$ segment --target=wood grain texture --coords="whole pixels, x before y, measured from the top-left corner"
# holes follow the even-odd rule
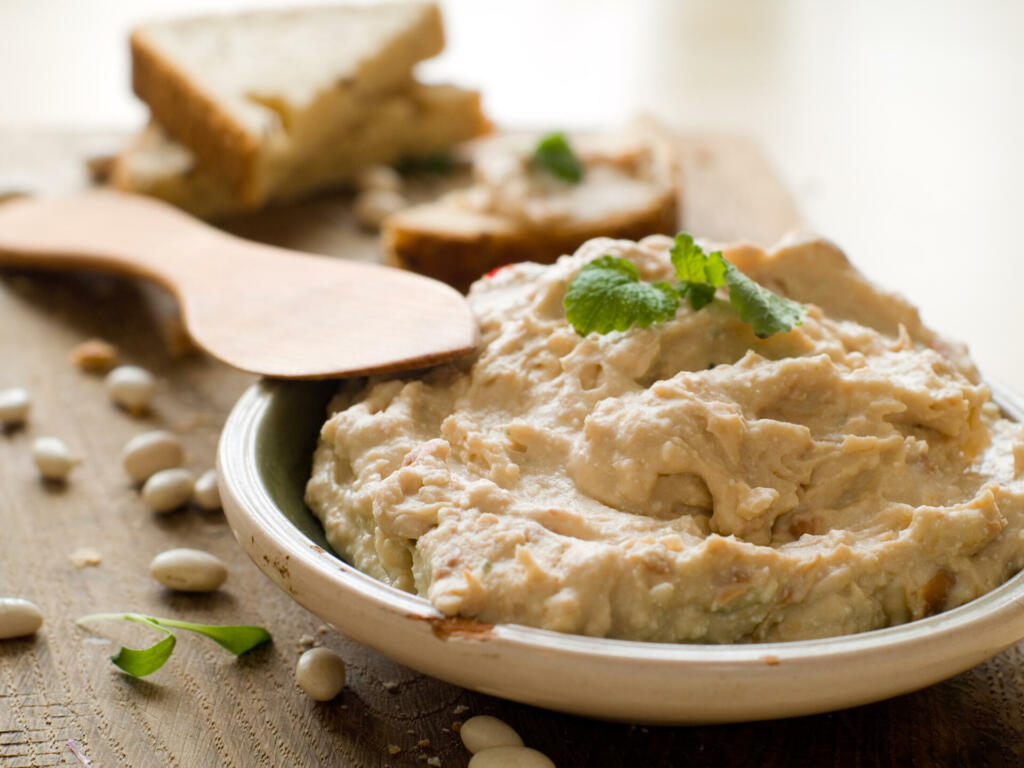
[[[196,353],[178,357],[167,350],[170,301],[158,290],[118,278],[2,272],[0,276],[0,386],[25,385],[34,393],[34,413],[26,428],[0,433],[0,592],[37,601],[48,620],[37,638],[0,643],[0,767],[77,765],[64,743],[75,738],[95,768],[362,766],[421,766],[435,754],[446,768],[463,768],[469,759],[451,724],[475,714],[497,714],[518,729],[527,744],[548,753],[559,766],[883,766],[1021,766],[1024,762],[1024,648],[1020,645],[943,684],[897,699],[838,713],[786,721],[696,728],[648,728],[594,722],[501,701],[420,676],[335,633],[318,634],[319,622],[270,583],[240,551],[220,514],[187,510],[160,518],[145,510],[117,460],[121,446],[132,435],[155,426],[178,430],[188,447],[190,468],[211,467],[216,438],[228,410],[251,378]],[[756,151],[737,139],[705,138],[684,141],[687,228],[708,237],[769,242],[798,221],[792,204]],[[218,623],[248,622],[266,625],[275,643],[237,660],[201,637],[182,636],[168,666],[144,681],[123,677],[106,659],[118,644],[146,642],[144,628],[103,623],[84,631],[72,622],[79,614],[128,609]],[[374,258],[375,240],[354,231],[344,201],[335,198],[229,225],[234,231],[280,245]],[[161,378],[154,410],[146,419],[135,419],[111,405],[99,378],[76,370],[66,358],[74,343],[98,335],[117,344],[126,360],[148,367]],[[0,184],[11,169],[31,188],[67,189],[82,181],[71,176],[81,152],[103,144],[101,136],[22,136],[0,134]],[[170,594],[147,576],[151,556],[172,546],[196,546],[216,553],[230,565],[226,587],[211,596]],[[341,653],[349,664],[349,686],[335,702],[317,705],[300,692],[292,679],[297,645],[306,633]],[[51,434],[64,438],[84,459],[65,487],[40,484],[28,454],[33,437]],[[67,555],[79,545],[97,547],[105,559],[96,567],[74,568]]]

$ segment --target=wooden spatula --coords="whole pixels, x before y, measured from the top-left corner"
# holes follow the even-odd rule
[[[22,198],[0,204],[0,265],[53,269],[93,269],[152,279],[169,289],[179,300],[185,324],[194,340],[211,355],[241,370],[282,378],[319,378],[365,374],[428,366],[467,354],[476,344],[477,325],[463,297],[449,286],[422,276],[382,266],[304,254],[241,239],[218,230],[152,198],[96,190],[65,198]]]

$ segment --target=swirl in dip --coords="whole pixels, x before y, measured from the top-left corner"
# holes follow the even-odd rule
[[[1024,431],[1003,417],[965,353],[924,328],[912,306],[866,281],[833,245],[819,240],[792,241],[768,253],[746,246],[725,251],[726,258],[761,284],[808,306],[803,326],[762,340],[741,322],[723,295],[697,313],[683,301],[674,319],[649,327],[580,338],[566,322],[562,302],[567,284],[584,264],[606,253],[630,259],[646,280],[672,279],[668,237],[653,236],[638,243],[595,239],[553,265],[517,264],[476,283],[468,296],[481,326],[481,345],[475,357],[412,376],[386,376],[346,383],[334,401],[317,450],[306,496],[335,549],[358,568],[391,585],[420,594],[443,613],[589,635],[669,642],[737,642],[802,639],[858,632],[909,621],[964,603],[995,587],[1024,565]]]

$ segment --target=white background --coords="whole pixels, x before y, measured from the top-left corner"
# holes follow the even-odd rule
[[[442,2],[450,42],[444,55],[422,67],[424,77],[482,87],[489,112],[500,123],[560,127],[615,123],[642,109],[685,129],[740,132],[756,138],[791,187],[809,224],[839,243],[869,276],[910,296],[932,326],[968,342],[984,371],[1024,391],[1024,344],[1017,339],[1024,314],[1024,264],[1018,222],[1024,215],[1020,182],[1024,166],[1024,2],[952,2],[784,0],[641,0],[614,2],[575,0],[449,0]],[[0,0],[0,124],[124,128],[142,124],[145,112],[129,93],[126,31],[139,19],[198,11],[287,4],[287,0],[178,0]]]

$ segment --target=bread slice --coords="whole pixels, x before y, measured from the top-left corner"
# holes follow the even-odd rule
[[[247,205],[260,205],[294,165],[318,154],[340,124],[356,119],[367,98],[404,86],[416,62],[441,52],[444,42],[440,13],[433,3],[407,2],[366,6],[332,6],[180,19],[146,24],[135,29],[131,36],[133,90],[148,105],[155,120],[199,158],[201,164],[232,196]]]
[[[448,85],[411,84],[406,90],[375,100],[363,109],[359,121],[339,124],[320,153],[299,163],[269,191],[267,203],[282,203],[300,199],[321,190],[343,184],[367,165],[390,164],[409,157],[425,157],[447,149],[455,144],[478,136],[490,129],[490,124],[482,113],[479,92]],[[215,218],[249,210],[221,182],[198,163],[195,155],[173,139],[157,123],[151,123],[115,160],[110,182],[118,189],[159,197],[202,218]]]
[[[645,127],[623,135],[576,137],[572,143],[579,146],[585,173],[578,185],[543,177],[545,172],[530,167],[527,148],[534,146],[537,137],[517,137],[512,148],[481,146],[474,154],[474,169],[479,181],[472,187],[452,193],[430,203],[408,208],[385,219],[383,226],[385,251],[392,264],[443,280],[462,290],[484,274],[504,265],[524,261],[550,263],[563,254],[573,253],[582,242],[600,236],[636,240],[651,234],[673,234],[677,231],[679,203],[678,166],[672,141],[665,135]],[[552,206],[556,215],[543,215]]]

